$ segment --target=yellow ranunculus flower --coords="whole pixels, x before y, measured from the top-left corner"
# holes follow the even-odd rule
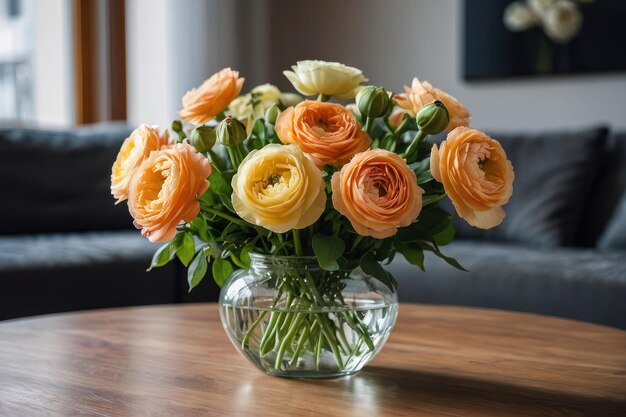
[[[330,96],[334,96],[340,99],[349,99],[354,98],[361,84],[368,81],[363,75],[361,70],[338,63],[315,60],[309,60],[305,61],[299,61],[296,66],[292,66],[293,71],[283,71],[283,73],[293,85],[297,91],[306,96],[322,94]]]
[[[254,150],[244,159],[232,180],[232,200],[233,206],[238,215],[249,223],[259,225],[278,234],[294,229],[304,228],[317,221],[325,209],[326,199],[325,186],[320,169],[295,145],[270,144],[259,150]]]

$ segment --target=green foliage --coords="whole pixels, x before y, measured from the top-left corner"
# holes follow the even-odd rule
[[[234,271],[233,264],[229,260],[225,259],[218,255],[213,262],[212,269],[213,277],[216,283],[221,287],[226,281],[229,277]]]
[[[151,271],[154,267],[161,267],[165,265],[171,261],[176,255],[176,251],[172,247],[172,242],[168,242],[160,247],[153,255],[151,264],[147,271]]]
[[[344,254],[345,248],[345,244],[342,239],[340,239],[334,236],[330,236],[318,233],[313,236],[312,243],[312,248],[317,258],[319,265],[324,269],[330,271],[335,271],[339,269],[339,265],[336,261]]]
[[[375,255],[369,250],[360,260],[360,266],[363,271],[367,274],[372,276],[377,279],[393,291],[397,288],[397,284],[393,277],[384,269],[376,259]]]
[[[176,252],[176,254],[183,265],[188,266],[194,256],[195,250],[195,244],[193,236],[190,232],[179,232],[173,241]]]
[[[416,242],[399,242],[395,245],[397,250],[401,253],[408,262],[419,267],[421,270],[425,270],[424,265],[424,254],[422,248],[420,244]]]
[[[189,266],[188,271],[188,278],[189,292],[201,282],[205,276],[208,268],[207,258],[203,250],[197,252],[193,260]]]
[[[440,251],[439,247],[448,244],[453,240],[455,233],[450,214],[444,210],[436,206],[430,206],[424,207],[417,221],[407,227],[400,229],[396,235],[394,246],[405,258],[410,263],[416,265],[424,271],[424,251],[428,251],[432,252],[437,256],[443,259],[449,264],[461,270],[465,270],[455,259],[446,256]]]

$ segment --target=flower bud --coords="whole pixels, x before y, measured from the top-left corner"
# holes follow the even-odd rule
[[[380,117],[386,114],[390,102],[388,94],[383,87],[367,86],[359,91],[356,96],[356,103],[361,114],[366,117],[375,118]]]
[[[180,120],[174,120],[172,123],[171,127],[174,132],[178,135],[178,142],[182,142],[186,137],[185,132],[184,134],[183,126]]]
[[[240,121],[234,118],[226,117],[216,128],[217,137],[221,144],[228,147],[233,147],[243,142],[246,138],[246,128]]]
[[[265,121],[273,125],[275,124],[277,118],[281,112],[281,111],[277,104],[274,104],[266,110],[265,115]]]
[[[190,140],[191,144],[195,147],[198,152],[205,153],[212,149],[215,144],[217,138],[216,133],[214,128],[207,126],[199,126],[192,131],[190,135]]]
[[[421,108],[416,117],[416,120],[419,130],[427,134],[432,135],[438,134],[444,131],[447,127],[449,123],[449,114],[447,109],[441,101],[437,100]]]

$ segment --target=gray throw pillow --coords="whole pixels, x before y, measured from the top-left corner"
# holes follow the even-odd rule
[[[626,250],[626,192],[623,196],[619,205],[611,219],[605,231],[602,235],[598,244],[598,247],[603,250]]]
[[[514,190],[513,195],[508,204],[504,206],[507,216],[501,225],[488,231],[471,227],[461,219],[455,217],[454,223],[459,237],[483,240],[514,242],[543,247],[568,246],[576,245],[580,231],[584,208],[592,190],[591,185],[597,174],[602,163],[608,130],[603,127],[574,132],[556,132],[534,135],[489,133],[492,137],[500,141],[514,167],[515,173]],[[448,209],[454,211],[451,204],[444,203]]]

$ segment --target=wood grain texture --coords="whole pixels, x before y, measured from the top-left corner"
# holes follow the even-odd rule
[[[63,416],[452,416],[626,416],[626,332],[590,324],[520,313],[453,307],[402,305],[397,326],[381,354],[359,374],[346,378],[326,380],[296,380],[265,376],[236,352],[222,329],[216,304],[199,304],[115,309],[0,322],[0,416],[14,417]]]

